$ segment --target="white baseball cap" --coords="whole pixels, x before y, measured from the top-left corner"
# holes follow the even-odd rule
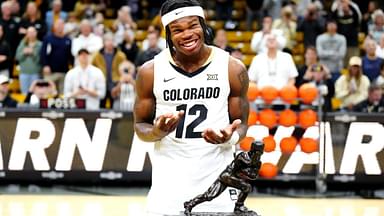
[[[12,81],[11,80],[8,76],[2,75],[0,73],[0,84],[8,83]]]

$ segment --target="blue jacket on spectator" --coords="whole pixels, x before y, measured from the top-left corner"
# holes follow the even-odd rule
[[[370,59],[366,56],[365,55],[362,59],[362,68],[363,72],[369,79],[372,82],[377,79],[377,78],[380,74],[380,65],[381,65],[383,61],[384,60],[378,57],[374,59]]]
[[[50,66],[52,72],[59,72],[66,73],[69,69],[69,65],[73,63],[73,57],[71,53],[71,39],[66,36],[62,37],[59,37],[53,34],[49,34],[44,38],[42,47],[41,52],[41,60],[42,66]]]

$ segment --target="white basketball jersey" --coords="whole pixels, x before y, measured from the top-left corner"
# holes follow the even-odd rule
[[[156,56],[154,62],[154,94],[156,98],[156,117],[163,114],[184,110],[185,114],[175,131],[171,133],[155,144],[155,151],[150,155],[152,166],[152,186],[148,195],[148,213],[166,215],[179,215],[184,210],[183,203],[206,191],[224,169],[233,160],[233,154],[231,146],[225,145],[215,145],[206,142],[201,136],[203,130],[209,128],[217,130],[225,128],[229,124],[228,101],[230,90],[228,74],[229,53],[212,46],[212,50],[210,62],[194,73],[187,73],[171,64],[169,50],[165,50]],[[231,198],[228,189],[217,198],[212,201],[197,206],[193,211],[221,211],[228,212],[233,211],[234,202]]]

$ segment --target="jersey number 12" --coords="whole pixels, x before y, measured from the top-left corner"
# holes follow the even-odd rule
[[[177,112],[178,111],[184,111],[184,115],[180,121],[176,129],[176,138],[182,138],[183,134],[185,119],[186,114],[191,115],[197,115],[197,111],[199,114],[196,119],[192,121],[188,126],[187,124],[185,138],[202,138],[201,134],[202,132],[203,131],[197,132],[194,131],[195,127],[197,126],[207,118],[207,114],[208,110],[204,105],[200,104],[196,104],[190,108],[189,109],[187,113],[187,104],[183,104],[176,107]]]

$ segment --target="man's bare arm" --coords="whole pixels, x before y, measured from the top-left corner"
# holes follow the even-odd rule
[[[241,123],[236,130],[239,134],[240,140],[245,137],[248,127],[249,103],[247,97],[247,93],[249,84],[249,80],[247,70],[244,64],[238,60],[231,57],[229,64],[229,75],[230,87],[231,89],[228,101],[228,106],[230,118],[231,123],[237,119],[241,119]]]
[[[144,141],[151,142],[157,141],[161,139],[174,130],[177,126],[179,120],[184,113],[180,112],[175,114],[171,113],[158,116],[155,120],[156,104],[155,97],[153,93],[154,73],[154,62],[150,61],[145,64],[139,69],[138,74],[136,81],[136,95],[134,107],[134,126],[136,134]]]

